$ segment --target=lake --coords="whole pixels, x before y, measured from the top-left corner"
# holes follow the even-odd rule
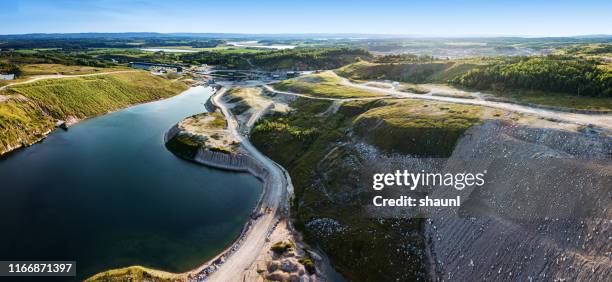
[[[203,104],[212,93],[210,88],[194,87],[175,97],[132,107],[78,123],[67,131],[57,130],[42,142],[0,158],[0,213],[2,217],[0,237],[0,260],[77,260],[77,279],[83,279],[103,270],[137,264],[173,272],[182,272],[194,268],[219,252],[236,238],[255,204],[261,191],[261,183],[251,175],[212,169],[177,158],[163,145],[163,135],[167,129],[185,117],[205,111]]]

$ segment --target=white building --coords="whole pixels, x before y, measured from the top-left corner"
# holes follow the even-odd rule
[[[0,80],[12,80],[16,77],[15,76],[14,74],[0,74]]]

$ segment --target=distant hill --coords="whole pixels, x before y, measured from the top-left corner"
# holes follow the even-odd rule
[[[235,33],[168,33],[146,32],[106,33],[99,33],[93,32],[91,33],[40,33],[0,35],[0,40],[21,40],[44,39],[121,39],[148,38],[212,38],[235,39],[308,39],[316,38],[327,39],[337,39],[341,38],[348,39],[408,39],[473,39],[477,38],[484,39],[499,39],[503,40],[516,39],[520,40],[565,39],[607,39],[612,40],[612,35],[600,34],[557,37],[537,37],[515,36],[479,36],[449,37],[430,35],[432,36],[397,34],[370,34],[348,33],[315,33],[293,34],[289,33],[275,34],[257,34]]]

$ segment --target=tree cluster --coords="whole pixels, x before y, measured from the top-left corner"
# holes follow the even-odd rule
[[[452,80],[453,83],[470,88],[493,90],[533,90],[566,93],[581,96],[606,97],[612,97],[612,72],[598,66],[596,61],[574,57],[556,56],[546,56],[544,57],[527,57],[503,59],[491,64],[476,68]]]

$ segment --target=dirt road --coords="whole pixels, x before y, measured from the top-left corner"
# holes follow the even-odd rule
[[[265,213],[260,217],[252,222],[252,226],[244,238],[238,249],[221,265],[218,270],[209,276],[209,281],[243,281],[247,271],[262,251],[266,242],[267,237],[280,217],[278,210],[287,206],[287,192],[288,182],[280,166],[261,153],[250,143],[248,139],[239,134],[238,122],[223,102],[219,94],[212,97],[213,101],[221,110],[227,119],[229,131],[240,141],[243,148],[248,151],[251,156],[261,162],[269,173],[269,178],[264,188],[262,199],[262,207],[269,208],[269,212]]]
[[[423,95],[407,93],[389,89],[384,89],[350,82],[348,79],[343,79],[342,84],[348,86],[370,91],[386,94],[398,98],[406,98],[432,100],[437,101],[462,104],[485,106],[515,112],[529,114],[545,118],[584,125],[591,124],[603,128],[612,129],[612,115],[584,114],[571,113],[538,108],[515,104],[502,102],[489,101],[477,99],[470,99],[441,96]]]

